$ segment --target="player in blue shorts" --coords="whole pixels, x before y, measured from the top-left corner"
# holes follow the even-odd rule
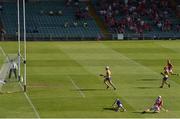
[[[122,102],[118,99],[116,99],[112,106],[114,106],[112,107],[116,110],[114,111],[118,111],[122,109],[122,111],[126,111],[126,110],[123,106]]]

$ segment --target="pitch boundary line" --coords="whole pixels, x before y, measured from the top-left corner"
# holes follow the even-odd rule
[[[29,97],[25,91],[24,93],[23,93],[27,100],[30,105],[35,113],[37,118],[40,119],[40,116],[34,105]],[[0,48],[4,56],[8,59],[7,55],[1,46],[0,47]],[[23,87],[21,83],[19,82],[20,87],[23,89]]]
[[[85,95],[80,89],[70,76],[68,76],[68,77],[75,88],[76,88],[83,98],[87,97]]]
[[[40,119],[40,116],[34,105],[29,97],[25,91],[24,94],[27,100],[34,111],[38,119]],[[23,89],[23,87],[21,83],[19,82],[20,87]]]

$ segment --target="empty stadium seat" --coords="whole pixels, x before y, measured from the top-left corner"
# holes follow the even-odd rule
[[[90,17],[83,20],[79,20],[77,21],[74,16],[75,16],[75,9],[74,5],[66,7],[64,2],[63,1],[57,2],[52,2],[46,1],[44,2],[27,2],[26,5],[26,18],[27,34],[31,34],[28,36],[32,36],[34,34],[40,34],[45,36],[58,37],[77,37],[82,37],[93,38],[91,37],[97,38],[98,34],[102,33],[96,24],[95,20]],[[7,34],[11,34],[13,35],[16,33],[17,29],[17,12],[16,3],[7,2],[3,4],[4,11],[1,15],[1,18],[6,31],[7,31]],[[56,11],[62,10],[63,15],[49,15],[49,11],[58,12]],[[85,3],[80,3],[80,8],[84,8],[86,6]],[[87,22],[88,26],[87,28],[84,28],[83,23],[83,22]],[[69,25],[66,29],[64,26],[65,22],[68,22]],[[73,24],[74,20],[78,24],[76,28]],[[23,20],[21,15],[21,24],[23,24]]]

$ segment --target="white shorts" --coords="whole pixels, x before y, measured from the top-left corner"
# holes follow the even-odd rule
[[[117,106],[119,107],[117,108],[122,108],[124,106],[121,104]]]
[[[5,84],[5,82],[1,80],[0,81],[1,84]]]
[[[165,70],[170,73],[173,73],[173,71],[174,70],[170,69]]]
[[[154,106],[149,110],[154,111],[160,111],[160,107],[159,107],[156,105]]]

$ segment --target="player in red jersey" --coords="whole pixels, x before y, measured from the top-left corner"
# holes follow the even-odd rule
[[[154,105],[150,108],[142,112],[144,113],[149,112],[153,111],[152,112],[158,113],[162,110],[160,109],[164,109],[167,113],[168,110],[165,110],[163,107],[163,101],[161,96],[158,96],[158,97],[155,101]]]
[[[164,70],[168,72],[168,74],[175,75],[179,76],[179,74],[173,73],[173,69],[174,67],[170,60],[168,58],[166,66],[165,65]]]
[[[160,88],[163,88],[165,83],[167,86],[168,84],[169,89],[170,87],[170,83],[168,82],[169,78],[169,74],[165,69],[164,73],[161,72],[162,77],[163,76],[162,80],[162,84],[161,84]]]

